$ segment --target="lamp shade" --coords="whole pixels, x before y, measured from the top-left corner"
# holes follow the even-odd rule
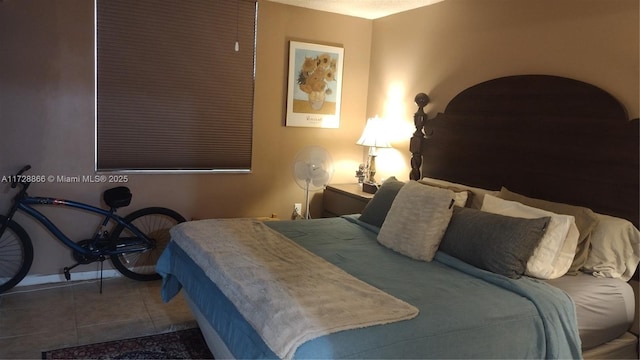
[[[364,146],[375,147],[391,147],[384,126],[382,119],[376,117],[368,119],[364,130],[361,136],[356,144]]]

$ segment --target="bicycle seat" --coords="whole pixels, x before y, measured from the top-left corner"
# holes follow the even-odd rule
[[[112,208],[119,208],[128,206],[131,203],[132,195],[128,187],[121,186],[120,187],[116,187],[106,190],[103,194],[103,198],[106,204]]]

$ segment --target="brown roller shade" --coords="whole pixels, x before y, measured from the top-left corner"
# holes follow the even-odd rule
[[[257,3],[253,0],[96,0],[96,167],[98,171],[133,170],[192,170],[247,171],[251,166],[254,72]],[[235,51],[236,39],[239,44],[239,51]]]

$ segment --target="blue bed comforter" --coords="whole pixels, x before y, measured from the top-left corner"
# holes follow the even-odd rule
[[[545,283],[526,277],[515,280],[475,268],[440,251],[431,263],[413,260],[378,244],[376,238],[378,229],[361,222],[354,216],[347,217],[301,221],[267,222],[267,225],[349,273],[420,309],[420,314],[414,319],[389,324],[339,332],[308,341],[296,349],[295,358],[301,359],[312,358],[581,358],[574,304],[566,293]],[[163,297],[167,302],[183,287],[237,358],[276,358],[273,353],[221,292],[175,243],[170,243],[158,263],[158,270],[163,276]]]

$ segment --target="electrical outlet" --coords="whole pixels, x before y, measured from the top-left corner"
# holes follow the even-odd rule
[[[294,203],[294,210],[297,214],[302,215],[302,204],[300,203]]]

